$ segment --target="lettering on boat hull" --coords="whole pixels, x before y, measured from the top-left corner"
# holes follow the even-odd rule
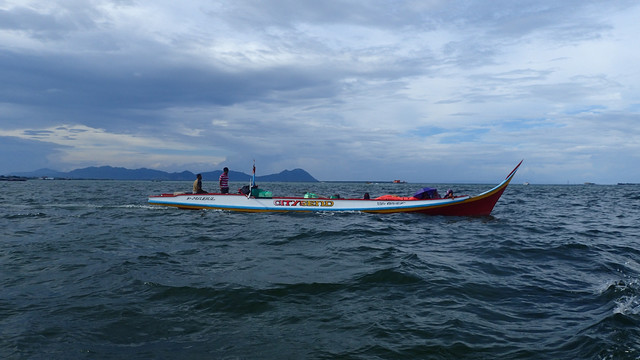
[[[291,200],[281,199],[273,201],[274,206],[289,206],[293,207],[297,206],[304,207],[334,207],[334,202],[330,200]]]
[[[215,198],[212,196],[189,196],[185,199],[187,200],[191,200],[208,201],[215,201]]]

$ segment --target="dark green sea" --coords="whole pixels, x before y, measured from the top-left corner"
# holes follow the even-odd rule
[[[469,218],[400,214],[326,213],[304,214],[250,214],[215,211],[193,211],[147,206],[147,195],[190,190],[191,182],[29,180],[0,184],[0,359],[640,359],[640,186],[529,185],[511,184],[489,217]],[[361,197],[363,193],[409,195],[423,186],[437,186],[442,194],[450,187],[458,194],[475,194],[494,186],[447,184],[268,183],[259,185],[277,195],[302,195],[305,191]]]

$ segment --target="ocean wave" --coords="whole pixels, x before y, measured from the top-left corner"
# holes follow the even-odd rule
[[[34,212],[30,213],[6,214],[1,217],[8,220],[22,219],[29,218],[46,218],[48,215],[46,213],[40,212]]]

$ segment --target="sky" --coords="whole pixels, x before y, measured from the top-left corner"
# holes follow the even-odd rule
[[[496,183],[502,180],[520,160],[525,159],[514,181],[547,184],[640,182],[640,48],[636,42],[640,29],[640,2],[633,0],[604,1],[576,0],[464,0],[188,0],[0,0],[0,175],[46,168],[62,171],[100,165],[173,171],[207,172],[226,167],[250,174],[254,159],[258,176],[302,167],[318,180],[403,180],[409,182],[451,182]]]

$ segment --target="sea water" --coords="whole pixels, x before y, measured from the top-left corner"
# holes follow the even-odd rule
[[[488,218],[445,217],[408,214],[322,213],[301,214],[241,213],[207,210],[190,211],[147,205],[147,195],[190,190],[191,182],[29,180],[0,184],[0,359],[13,359],[467,359],[640,359],[640,186],[529,185],[511,184]],[[474,194],[489,189],[492,185],[321,183],[269,183],[259,185],[277,195],[301,195],[308,191],[328,196],[359,197],[367,191],[373,197],[385,194],[410,195],[423,186],[437,186],[442,193],[451,187],[457,194]]]

